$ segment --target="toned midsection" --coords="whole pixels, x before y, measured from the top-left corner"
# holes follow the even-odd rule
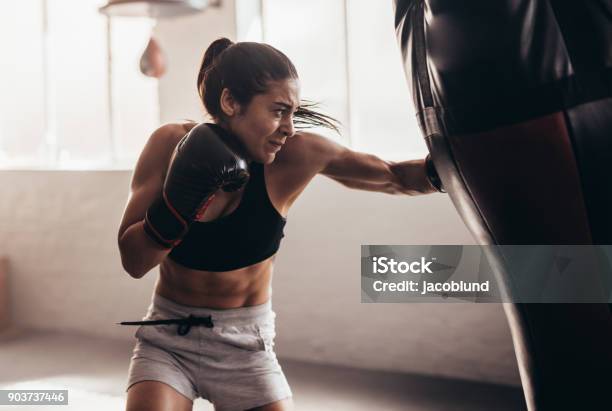
[[[274,256],[254,265],[236,270],[224,272],[212,272],[189,269],[178,264],[167,258],[160,264],[160,274],[156,283],[155,292],[163,297],[180,304],[196,307],[218,308],[222,309],[257,305],[265,303],[270,298],[270,283],[272,276]]]

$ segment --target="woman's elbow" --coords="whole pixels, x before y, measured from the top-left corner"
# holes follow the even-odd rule
[[[129,253],[125,248],[125,246],[119,238],[118,244],[122,266],[125,272],[133,278],[138,279],[143,277],[148,271],[143,268],[133,257],[132,253]]]
[[[135,279],[139,279],[143,277],[146,273],[147,271],[141,269],[128,263],[128,262],[123,259],[122,260],[122,266],[125,272]]]
[[[121,261],[123,269],[123,270],[133,278],[138,279],[142,277],[145,273],[135,265],[129,259],[125,258],[122,255]]]

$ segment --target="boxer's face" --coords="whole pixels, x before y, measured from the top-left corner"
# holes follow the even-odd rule
[[[277,153],[281,150],[286,140],[294,135],[295,131],[293,121],[293,115],[299,105],[300,98],[299,82],[296,78],[279,81],[272,81],[268,83],[268,90],[263,94],[256,94],[247,106],[241,106],[234,103],[235,110],[230,114],[225,110],[229,129],[240,138],[252,160],[266,164],[273,162]],[[222,107],[224,107],[223,97],[222,95]]]

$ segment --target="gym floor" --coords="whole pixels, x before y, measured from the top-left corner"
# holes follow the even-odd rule
[[[396,373],[365,371],[356,369],[314,364],[281,359],[281,363],[293,390],[296,411],[319,411],[323,410],[346,411],[376,410],[439,411],[483,410],[510,411],[526,410],[520,388]],[[68,411],[85,410],[92,411],[125,410],[124,386],[133,344],[125,341],[108,340],[75,334],[64,334],[31,330],[13,330],[0,336],[0,389],[69,389],[69,405],[60,409]],[[0,406],[0,410],[27,411],[41,411],[41,406]],[[194,402],[194,411],[213,411],[212,405],[206,401],[199,399]]]

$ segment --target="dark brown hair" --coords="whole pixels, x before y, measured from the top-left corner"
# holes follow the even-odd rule
[[[254,96],[266,92],[270,81],[277,81],[298,78],[297,70],[287,56],[272,46],[263,43],[249,42],[242,42],[234,43],[226,38],[221,38],[212,42],[204,54],[199,71],[197,82],[198,92],[201,100],[208,113],[214,118],[219,119],[223,116],[220,106],[220,99],[223,88],[227,88],[235,100],[243,106],[248,105]],[[329,128],[338,132],[339,122],[331,117],[316,111],[317,104],[309,101],[302,101],[294,116],[294,123],[296,128],[306,128],[318,126]]]

